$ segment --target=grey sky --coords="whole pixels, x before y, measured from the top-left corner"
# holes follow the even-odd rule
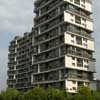
[[[33,1],[35,0],[0,0],[0,89],[4,89],[6,85],[6,80],[7,76],[6,78],[7,62],[7,57],[9,41],[16,35],[20,35],[24,32],[29,31],[31,31],[31,29],[33,22]],[[96,63],[97,68],[97,72],[96,77],[100,78],[100,69],[99,65],[100,53],[100,32],[99,34],[100,30],[100,0],[93,0],[94,22],[94,30],[95,28],[93,36],[95,37],[96,51],[95,55],[97,60],[97,65]]]

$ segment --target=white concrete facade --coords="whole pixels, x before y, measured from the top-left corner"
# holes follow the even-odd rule
[[[64,20],[65,22],[69,22],[70,23],[78,26],[89,30],[92,31],[93,31],[93,22],[92,21],[85,18],[80,17],[79,15],[75,15],[71,13],[65,11],[64,14]],[[76,18],[78,17],[79,18],[79,22],[77,22]]]
[[[84,17],[76,13],[74,13],[68,10],[64,11],[64,21],[68,23],[72,24],[81,28],[83,28],[87,30],[92,32],[93,30],[93,22],[92,20],[87,18],[88,17]],[[65,44],[77,47],[84,49],[84,50],[95,51],[94,44],[94,40],[90,39],[89,39],[82,37],[78,38],[80,39],[80,41],[79,43],[77,38],[80,37],[75,34],[70,34],[67,32],[66,31],[64,35],[65,39],[64,37],[65,41]],[[95,69],[92,67],[95,67],[90,65],[90,63],[93,62],[88,59],[82,58],[81,59],[82,64],[80,65],[78,64],[78,60],[79,58],[78,57],[74,57],[70,55],[65,55],[65,67],[71,69],[75,69],[88,72],[89,71],[93,71],[93,73]],[[92,5],[91,0],[64,0],[65,2],[69,2],[69,3],[74,5],[78,7],[87,12],[92,13]],[[76,78],[71,78],[71,81],[70,78],[67,78],[65,81],[65,85],[68,92],[72,93],[76,93],[79,86],[78,87],[78,82],[80,82],[80,79],[73,80]],[[85,86],[89,86],[89,81],[87,80],[82,80],[84,85]],[[75,2],[78,1],[80,2]]]
[[[83,9],[87,11],[92,12],[92,5],[91,0],[79,0],[79,4],[75,3],[76,0],[63,0],[68,2]]]
[[[95,50],[94,47],[94,41],[89,39],[83,38],[81,36],[80,40],[81,38],[81,43],[79,45],[77,42],[77,38],[76,40],[77,36],[76,35],[72,35],[65,32],[65,43],[67,44],[76,46],[82,48],[94,51]]]

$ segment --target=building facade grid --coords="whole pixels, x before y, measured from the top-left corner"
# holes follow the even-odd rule
[[[93,20],[91,16],[92,12],[92,1],[90,0],[36,0],[34,4],[34,10],[35,16],[34,21],[34,25],[31,32],[29,33],[25,33],[23,37],[15,37],[11,42],[9,47],[9,51],[8,58],[9,56],[8,69],[8,87],[14,87],[18,89],[19,90],[25,91],[32,88],[36,86],[40,86],[46,88],[50,86],[52,86],[58,88],[63,88],[67,90],[68,92],[73,93],[77,92],[78,87],[82,85],[87,86],[89,86],[91,81],[93,80],[93,73],[95,73],[95,60],[93,57],[93,52],[95,51],[94,46],[94,40],[91,35],[93,31]]]

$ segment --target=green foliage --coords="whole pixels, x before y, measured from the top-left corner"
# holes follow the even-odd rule
[[[67,98],[67,92],[63,90],[56,89],[52,88],[49,88],[47,91],[47,100],[66,100]]]
[[[92,92],[93,96],[93,100],[100,100],[100,92],[94,91]]]
[[[56,89],[51,87],[50,86],[47,90],[39,87],[35,87],[37,88],[34,88],[31,90],[25,93],[22,93],[18,91],[15,89],[8,89],[4,92],[1,92],[0,96],[0,100],[100,100],[100,92],[95,91],[91,91],[89,88],[85,87],[80,87],[77,93],[75,94],[70,94],[65,91],[66,90],[60,89]]]
[[[91,92],[91,90],[87,87],[80,87],[77,94],[76,93],[75,100],[93,100],[92,97],[93,99]]]
[[[0,94],[1,100],[18,100],[18,97],[20,93],[18,93],[20,92],[15,89],[9,89],[11,88],[7,89],[5,92],[1,92],[1,96]]]
[[[42,88],[37,87],[32,90],[28,91],[25,95],[25,100],[48,100],[46,99],[47,97],[45,90]]]
[[[0,100],[4,100],[2,95],[0,93]]]

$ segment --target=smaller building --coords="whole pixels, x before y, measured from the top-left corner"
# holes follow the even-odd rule
[[[92,90],[100,91],[100,80],[95,80],[91,82],[90,86]]]

